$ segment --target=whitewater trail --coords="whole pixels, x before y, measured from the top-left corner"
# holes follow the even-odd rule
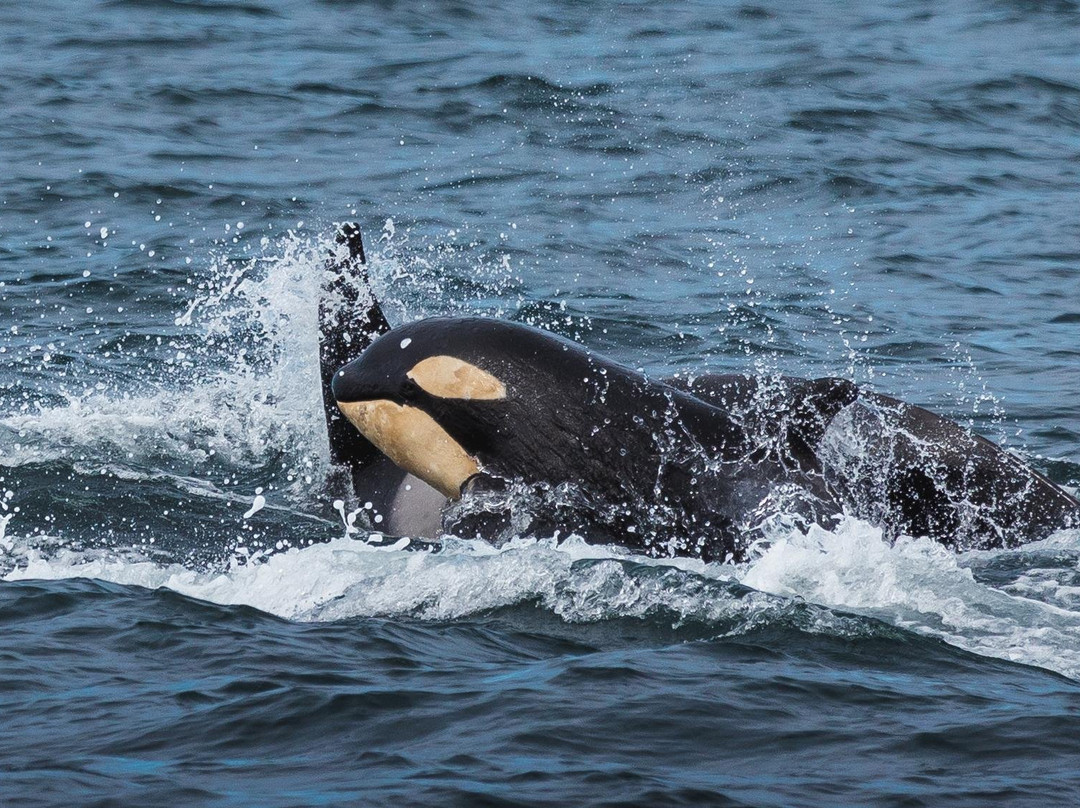
[[[1021,591],[1007,592],[976,580],[965,555],[958,555],[929,540],[902,539],[890,546],[871,525],[849,518],[833,532],[819,528],[774,539],[755,559],[740,565],[705,564],[691,559],[659,560],[630,556],[616,547],[592,546],[573,538],[558,545],[552,540],[516,540],[498,549],[480,542],[450,540],[440,552],[376,546],[349,535],[329,542],[265,553],[237,552],[226,569],[205,571],[116,551],[41,551],[15,538],[8,555],[15,563],[6,580],[88,578],[151,589],[167,588],[187,596],[224,605],[246,605],[294,621],[322,621],[374,616],[450,620],[533,601],[570,623],[662,615],[676,625],[689,621],[714,625],[718,634],[738,634],[774,621],[796,621],[801,630],[844,636],[874,633],[873,623],[850,619],[848,612],[939,639],[979,654],[1047,668],[1074,677],[1080,676],[1080,612],[1058,604],[1043,580],[1039,601]],[[1054,553],[1080,550],[1080,535],[1063,532],[1028,551]],[[1066,599],[1074,587],[1061,583]],[[984,563],[990,553],[971,554]]]

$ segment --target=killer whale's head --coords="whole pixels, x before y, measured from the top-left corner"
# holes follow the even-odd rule
[[[465,482],[482,470],[510,478],[540,479],[556,482],[579,475],[584,447],[581,438],[606,419],[597,409],[608,376],[630,374],[628,370],[597,357],[576,343],[526,325],[491,319],[442,317],[419,321],[396,328],[380,337],[360,357],[337,371],[331,388],[339,407],[360,432],[400,467],[429,483],[450,498],[458,497]]]

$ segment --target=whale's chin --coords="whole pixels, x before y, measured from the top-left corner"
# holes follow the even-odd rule
[[[427,483],[450,499],[459,499],[463,483],[481,470],[478,462],[470,455],[429,415],[416,407],[400,404],[383,399],[369,401],[349,402],[338,402],[338,406],[349,421],[374,445],[399,467]]]

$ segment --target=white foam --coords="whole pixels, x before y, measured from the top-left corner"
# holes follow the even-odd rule
[[[879,530],[859,520],[848,519],[834,533],[815,527],[805,535],[796,533],[768,548],[759,559],[745,566],[739,578],[748,586],[783,596],[801,598],[830,607],[875,617],[891,624],[942,639],[976,653],[1054,669],[1072,676],[1080,676],[1080,612],[977,582],[967,562],[992,553],[957,554],[928,539],[902,539],[891,545],[884,541]],[[1080,547],[1080,533],[1063,531],[1052,540],[1076,549]]]
[[[266,504],[265,496],[260,493],[255,496],[250,509],[242,515],[244,519],[249,519],[264,508]]]
[[[153,589],[167,588],[192,597],[225,605],[248,605],[291,620],[322,621],[365,616],[401,616],[437,620],[455,619],[504,606],[535,601],[571,623],[621,617],[643,617],[664,608],[679,621],[691,619],[709,622],[732,620],[747,626],[753,623],[751,616],[787,608],[780,600],[766,596],[732,596],[722,582],[732,581],[732,569],[685,559],[674,565],[649,559],[634,559],[641,567],[626,567],[626,554],[614,548],[594,547],[574,539],[557,546],[554,541],[517,541],[498,549],[484,543],[454,541],[440,553],[404,550],[405,539],[390,547],[378,547],[352,538],[271,554],[238,553],[227,570],[201,573],[178,564],[162,564],[117,553],[78,553],[63,549],[47,556],[29,547],[21,548],[17,567],[8,572],[5,580],[90,578]]]
[[[1080,612],[978,583],[961,556],[927,540],[903,540],[890,547],[873,526],[850,519],[833,532],[816,528],[775,540],[757,559],[742,565],[708,565],[692,560],[659,561],[630,557],[616,548],[590,546],[573,538],[557,547],[552,541],[518,541],[498,549],[479,542],[452,542],[443,552],[408,551],[399,543],[386,549],[347,536],[327,543],[266,555],[239,553],[227,570],[204,572],[115,553],[60,551],[46,555],[26,546],[15,549],[7,580],[85,577],[155,589],[165,587],[192,597],[222,604],[243,604],[293,620],[332,620],[363,616],[403,616],[435,620],[456,619],[490,609],[533,601],[571,623],[666,613],[676,622],[691,620],[717,624],[718,633],[741,632],[807,603],[868,616],[986,655],[1039,666],[1080,678]],[[870,631],[866,625],[820,609],[799,625],[805,630],[844,634]],[[733,591],[734,583],[742,583],[762,594]],[[1076,549],[1080,536],[1059,537]]]
[[[14,549],[14,543],[10,541],[6,538],[6,532],[9,521],[13,518],[14,514],[0,514],[0,549],[4,550],[9,552]]]

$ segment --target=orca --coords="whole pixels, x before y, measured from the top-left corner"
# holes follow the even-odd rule
[[[371,504],[388,529],[410,535],[406,527],[496,541],[521,533],[579,535],[591,542],[616,543],[649,556],[691,556],[709,560],[743,560],[772,519],[830,526],[843,513],[870,520],[888,535],[928,536],[954,548],[1013,547],[1080,523],[1080,502],[1008,452],[938,415],[840,379],[706,375],[690,380],[652,379],[560,336],[521,323],[477,317],[435,317],[390,328],[362,271],[353,270],[360,291],[341,308],[323,307],[323,388],[333,459],[349,466],[357,497]],[[330,266],[329,289],[348,267],[364,266],[358,229],[342,236],[356,239],[347,262]],[[405,489],[424,496],[403,497]]]

